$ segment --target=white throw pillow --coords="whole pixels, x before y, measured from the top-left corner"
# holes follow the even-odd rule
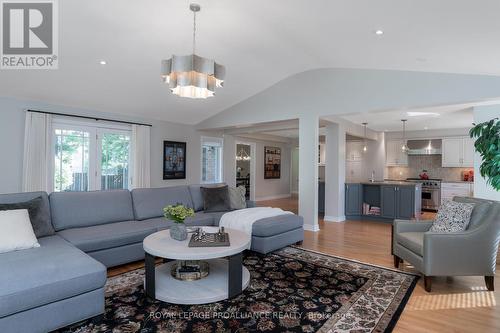
[[[27,209],[20,209],[18,210],[14,210],[0,211],[0,253],[4,253],[19,250],[40,247],[34,232]]]

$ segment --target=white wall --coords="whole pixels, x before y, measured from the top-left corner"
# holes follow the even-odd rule
[[[255,188],[256,200],[268,200],[274,198],[286,197],[290,195],[291,163],[291,146],[288,144],[273,142],[264,142],[256,141],[256,184]],[[281,175],[280,179],[264,179],[264,147],[266,146],[281,147]]]
[[[25,109],[31,109],[114,119],[128,121],[134,121],[153,124],[151,132],[151,183],[153,187],[169,186],[192,183],[199,183],[201,178],[200,135],[193,126],[182,125],[163,121],[126,117],[114,114],[50,104],[6,98],[0,98],[0,154],[1,158],[0,169],[0,193],[9,193],[21,191],[24,136],[24,129]],[[163,140],[187,141],[187,179],[166,181],[162,179]]]
[[[476,152],[474,160],[474,195],[475,197],[488,199],[500,201],[500,191],[497,191],[489,185],[487,185],[486,179],[482,178],[480,174],[481,156]],[[474,120],[476,124],[488,121],[494,118],[500,118],[500,105],[495,105],[491,106],[486,106],[478,107],[474,108]]]
[[[296,145],[292,145],[291,152],[292,159],[291,172],[292,172],[291,177],[291,192],[294,193],[298,193],[299,187],[298,188],[299,182],[299,149]],[[319,172],[320,173],[319,177],[321,178],[321,166]],[[324,177],[324,167],[322,167],[323,171],[323,179]]]
[[[367,145],[368,149],[364,162],[364,167],[366,180],[371,178],[372,171],[374,171],[374,180],[381,180],[385,179],[386,173],[386,169],[385,165],[386,161],[385,138],[385,133],[377,133],[377,140],[369,140]]]

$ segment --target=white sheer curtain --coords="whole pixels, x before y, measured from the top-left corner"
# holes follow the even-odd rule
[[[26,111],[24,149],[23,168],[22,191],[26,192],[37,191],[45,191],[50,192],[52,189],[50,170],[50,166],[52,163],[52,115]]]
[[[150,132],[151,126],[136,125],[132,125],[132,164],[133,174],[131,182],[131,188],[145,188],[150,187],[150,165],[151,159]]]

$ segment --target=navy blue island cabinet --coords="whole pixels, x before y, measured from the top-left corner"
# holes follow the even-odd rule
[[[346,184],[345,189],[345,216],[357,216],[361,215],[362,211],[362,185],[360,184],[350,183],[352,184]]]
[[[412,219],[420,217],[421,209],[421,184],[402,182],[384,181],[382,182],[352,183],[345,184],[345,214],[347,218],[361,219],[366,218],[381,220],[391,221],[395,219]]]

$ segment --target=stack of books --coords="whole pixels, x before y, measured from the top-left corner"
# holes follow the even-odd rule
[[[363,203],[363,215],[381,215],[381,211],[380,207],[374,206],[370,206],[369,204],[365,203]]]
[[[381,215],[381,211],[380,207],[372,206],[369,210],[368,215]]]

